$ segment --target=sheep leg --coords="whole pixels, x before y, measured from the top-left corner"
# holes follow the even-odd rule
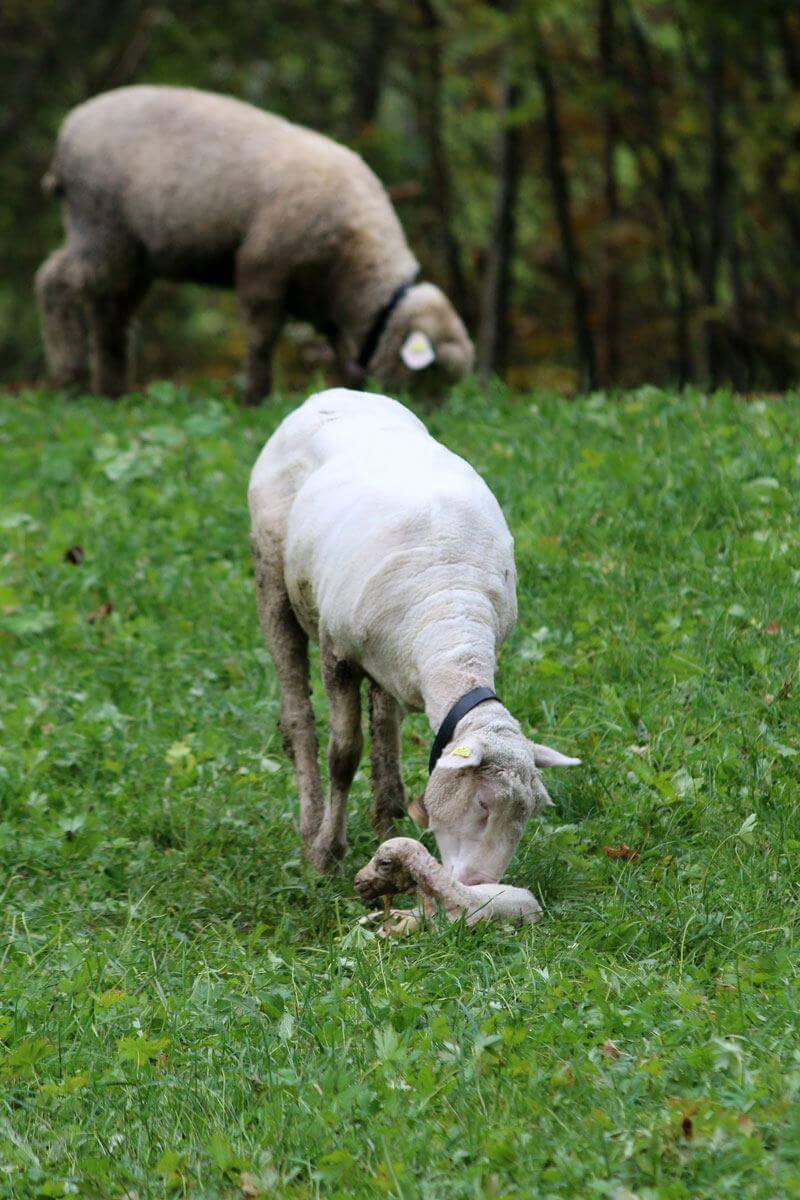
[[[363,674],[355,664],[337,658],[323,638],[321,645],[322,678],[329,704],[329,739],[328,754],[329,784],[322,824],[312,849],[311,859],[320,870],[328,870],[343,857],[346,841],[346,809],[348,794],[360,760],[363,746],[360,687]]]
[[[61,247],[48,257],[37,271],[35,285],[40,314],[45,353],[50,377],[56,387],[84,387],[88,380],[88,329],[82,267],[79,259],[71,253],[67,247]]]
[[[90,336],[92,352],[92,390],[98,394],[115,397],[124,393],[130,384],[128,376],[131,320],[145,290],[144,286],[136,286],[125,292],[117,293],[99,293],[92,296],[90,303]]]
[[[257,406],[272,391],[272,359],[274,347],[282,326],[284,311],[283,289],[275,286],[275,280],[271,281],[269,290],[265,291],[263,276],[263,264],[259,261],[252,262],[244,253],[237,264],[237,293],[246,328],[247,353],[245,367],[245,391],[243,401],[246,406]]]
[[[371,743],[371,760],[373,799],[372,820],[377,836],[382,840],[390,834],[394,819],[405,815],[405,794],[400,765],[400,748],[401,714],[397,701],[372,680],[369,687],[369,712]]]
[[[245,390],[243,400],[244,406],[253,407],[260,405],[265,397],[272,392],[272,356],[275,342],[279,332],[280,326],[277,321],[270,332],[260,328],[256,329],[248,324],[247,343],[247,353],[245,367]]]
[[[306,857],[312,860],[311,847],[322,820],[323,806],[314,715],[310,694],[308,639],[298,622],[286,593],[280,551],[277,545],[265,548],[254,541],[252,545],[255,573],[258,611],[265,639],[274,663],[280,687],[280,711],[279,724],[285,747],[293,761],[300,799],[300,829]]]
[[[419,906],[414,908],[390,908],[387,914],[384,908],[370,912],[359,918],[358,924],[363,927],[378,925],[376,932],[378,937],[406,936],[418,930],[427,916]]]

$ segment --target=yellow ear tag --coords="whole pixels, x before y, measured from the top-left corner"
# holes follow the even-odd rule
[[[466,746],[461,746],[453,749],[454,750],[450,753],[454,756],[465,758],[469,757],[471,753],[470,748]]]

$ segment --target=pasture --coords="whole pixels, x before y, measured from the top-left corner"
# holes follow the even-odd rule
[[[318,878],[301,862],[294,781],[276,730],[277,692],[255,615],[245,495],[248,472],[263,442],[297,397],[247,412],[211,389],[160,384],[118,403],[26,391],[0,399],[0,1197],[395,1197],[399,1200],[517,1197],[665,1200],[800,1196],[799,771],[800,413],[797,394],[756,399],[642,388],[612,401],[599,393],[572,402],[468,383],[428,420],[434,433],[477,466],[499,498],[517,542],[520,623],[502,655],[497,691],[531,736],[583,757],[585,767],[545,775],[557,806],[532,823],[506,878],[538,894],[546,919],[525,930],[438,925],[390,945],[360,928],[351,878],[372,854],[366,758],[356,779],[344,875]],[[418,716],[407,721],[403,768],[410,797],[423,790],[430,731]]]

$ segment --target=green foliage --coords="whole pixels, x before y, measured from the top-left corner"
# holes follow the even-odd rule
[[[0,598],[0,1197],[64,1196],[323,1197],[606,1197],[675,1200],[799,1196],[798,771],[798,395],[756,401],[643,388],[614,403],[599,393],[568,406],[551,395],[463,389],[429,419],[433,431],[484,473],[505,508],[518,546],[520,623],[502,657],[498,689],[531,734],[584,757],[584,768],[547,775],[557,806],[529,828],[509,877],[541,895],[547,918],[525,931],[440,925],[389,946],[360,928],[351,877],[372,852],[367,768],[356,777],[345,876],[319,879],[300,861],[295,784],[276,732],[277,691],[256,624],[244,496],[249,466],[289,403],[244,412],[208,390],[160,386],[116,404],[26,391],[0,404],[0,477],[4,480]],[[429,730],[419,716],[407,722],[403,770],[410,790],[423,786]]]

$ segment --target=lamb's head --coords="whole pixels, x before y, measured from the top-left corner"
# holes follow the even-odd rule
[[[506,712],[488,717],[477,708],[460,722],[455,737],[445,748],[430,777],[424,795],[410,805],[409,814],[435,835],[443,863],[451,868],[454,878],[467,885],[499,882],[517,848],[529,818],[552,802],[538,773],[541,766],[577,765],[580,761],[525,739],[517,722]]]
[[[401,389],[424,385],[425,389],[434,390],[462,377],[471,370],[474,359],[474,348],[463,323],[444,293],[432,283],[422,283],[411,287],[392,313],[368,369],[369,374],[373,374],[385,384]]]
[[[380,846],[369,863],[358,872],[354,882],[356,890],[363,901],[370,902],[381,896],[412,892],[417,884],[407,865],[414,852],[420,848],[419,843],[412,839],[399,837],[387,840]]]

